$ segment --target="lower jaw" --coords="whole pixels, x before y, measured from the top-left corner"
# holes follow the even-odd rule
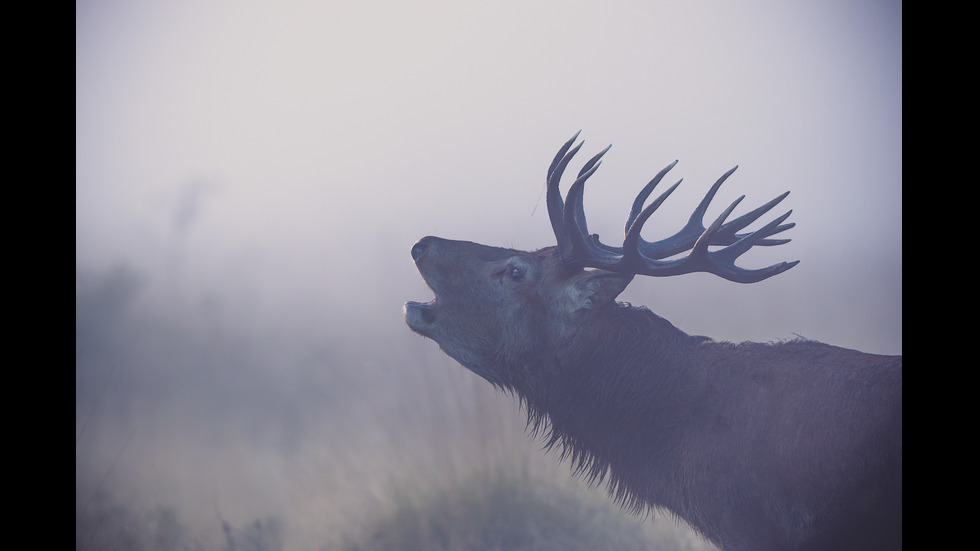
[[[435,312],[429,307],[430,303],[407,302],[404,306],[404,318],[409,327],[420,333],[425,334],[424,329],[430,326],[435,322]]]

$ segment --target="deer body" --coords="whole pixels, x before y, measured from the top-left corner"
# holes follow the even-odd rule
[[[722,225],[731,208],[706,231],[699,222],[693,239],[682,233],[666,244],[631,240],[629,226],[623,249],[605,246],[585,231],[581,204],[570,190],[567,206],[555,201],[551,192],[567,158],[568,143],[549,169],[549,209],[560,245],[530,252],[426,236],[412,248],[413,259],[437,298],[427,303],[407,302],[405,320],[413,330],[436,341],[446,353],[495,386],[516,392],[526,408],[533,431],[547,430],[548,444],[570,460],[574,470],[592,481],[607,480],[611,494],[629,509],[664,508],[681,518],[718,546],[727,550],[810,549],[896,549],[901,547],[901,357],[872,355],[802,339],[780,343],[726,343],[684,333],[653,312],[614,301],[636,273],[704,270],[738,281],[770,277],[796,263],[749,271],[734,266],[731,252],[705,250],[714,241],[747,250],[745,239],[767,246],[785,242],[766,238],[792,225],[779,226],[785,216],[751,235],[736,235],[747,217]],[[653,258],[658,246],[675,250],[678,242],[705,243],[681,262]],[[665,196],[630,219],[641,224]],[[596,157],[581,172],[587,178],[598,162]],[[752,212],[756,218],[775,203]]]

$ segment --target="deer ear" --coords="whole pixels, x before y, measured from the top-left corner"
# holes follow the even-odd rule
[[[570,311],[575,312],[581,310],[593,310],[613,302],[632,280],[634,274],[624,274],[599,270],[592,270],[575,276],[570,285]]]

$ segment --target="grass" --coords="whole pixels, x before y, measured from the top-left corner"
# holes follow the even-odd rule
[[[511,473],[497,473],[477,476],[443,488],[408,491],[404,487],[394,493],[394,509],[367,521],[361,533],[348,537],[342,551],[583,551],[605,550],[618,551],[707,549],[702,542],[685,539],[686,534],[672,531],[673,525],[670,521],[656,522],[657,528],[652,530],[650,519],[630,517],[608,500],[597,499],[595,493],[582,491],[574,487],[558,487]]]

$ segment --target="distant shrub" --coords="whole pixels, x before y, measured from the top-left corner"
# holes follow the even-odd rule
[[[283,521],[276,517],[257,519],[238,528],[220,520],[223,533],[223,541],[218,545],[204,545],[180,520],[173,507],[155,506],[142,511],[136,511],[124,507],[106,496],[102,497],[76,510],[76,551],[205,551],[218,548],[222,551],[283,551]]]

